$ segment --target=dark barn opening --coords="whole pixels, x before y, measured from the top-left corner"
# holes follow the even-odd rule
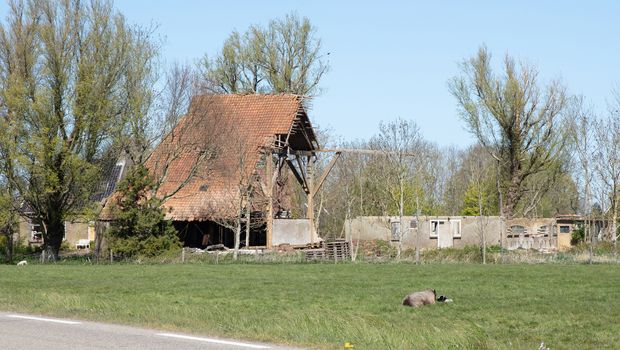
[[[211,221],[173,221],[173,225],[179,234],[179,237],[185,247],[205,249],[209,246],[221,244],[230,249],[234,249],[234,231]],[[266,246],[266,228],[264,223],[258,227],[250,227],[249,247],[262,247]],[[241,224],[240,247],[246,247],[246,229],[245,224]]]

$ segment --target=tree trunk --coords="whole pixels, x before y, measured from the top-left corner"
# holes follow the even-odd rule
[[[62,243],[64,235],[64,220],[56,213],[50,213],[47,218],[43,220],[45,232],[44,241],[44,246],[47,253],[46,254],[48,260],[56,261],[59,256],[60,247]]]
[[[13,237],[14,231],[12,227],[8,227],[6,232],[6,236],[7,240],[6,239],[5,256],[5,261],[8,265],[13,263]]]
[[[240,244],[241,223],[241,222],[240,218],[239,217],[235,220],[237,221],[235,226],[235,237],[233,259],[233,260],[237,261],[239,252]]]
[[[235,220],[235,230],[234,245],[233,260],[237,261],[240,245],[241,224],[243,212],[242,198],[240,201],[238,211]]]
[[[616,201],[612,207],[612,215],[610,231],[610,238],[614,248],[614,254],[615,252],[616,245],[617,239],[617,228],[618,212],[617,203]]]
[[[252,204],[248,203],[248,207],[246,209],[246,227],[245,231],[246,235],[245,240],[245,244],[246,250],[250,245],[250,241],[251,221],[251,212],[250,208]]]
[[[500,251],[500,261],[503,262],[504,256],[503,257],[504,239],[504,225],[505,219],[504,212],[503,195],[501,190],[500,181],[500,162],[498,158],[496,169],[496,183],[498,192],[498,196],[500,215],[500,230],[499,234],[500,240],[499,239]]]
[[[95,242],[94,255],[96,260],[99,261],[100,258],[104,248],[104,236],[106,229],[106,225],[104,222],[97,220],[95,223]]]
[[[404,234],[403,229],[404,203],[404,182],[402,178],[401,178],[399,182],[400,187],[399,210],[399,231],[398,238],[397,255],[397,259],[400,259],[402,250],[402,239]]]
[[[416,244],[415,254],[415,258],[416,264],[420,264],[420,236],[419,238],[420,224],[419,219],[420,213],[419,200],[419,196],[416,196],[416,241],[415,246]]]
[[[485,226],[483,216],[482,199],[481,186],[479,181],[478,183],[478,197],[479,215],[480,225],[481,237],[482,259],[482,263],[486,265],[486,247]]]
[[[586,221],[584,227],[584,241],[591,244],[592,240],[591,234],[592,234],[591,224],[591,220],[592,212],[591,214],[590,193],[590,180],[588,168],[588,164],[587,159],[584,166],[585,188],[585,200],[583,214],[586,215]]]
[[[503,213],[507,221],[513,218],[515,208],[520,198],[520,187],[521,187],[519,179],[514,176],[508,189],[506,195],[506,199],[504,204]]]

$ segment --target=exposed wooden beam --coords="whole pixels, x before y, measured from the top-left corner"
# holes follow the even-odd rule
[[[304,180],[294,165],[291,160],[287,159],[286,158],[286,162],[291,170],[293,174],[299,183],[306,194],[308,194],[308,190],[306,184]]]
[[[317,153],[357,153],[364,154],[385,155],[398,154],[397,152],[389,151],[376,150],[366,149],[354,149],[339,148],[335,149],[317,149],[309,151],[299,150],[291,150],[290,153],[293,154],[305,155]],[[411,157],[417,156],[417,154],[405,152],[401,155]]]
[[[329,174],[339,158],[340,158],[341,152],[336,152],[335,154],[329,163],[316,184],[313,190],[312,196],[315,196],[316,194],[321,188],[325,180]]]
[[[302,163],[301,158],[299,155],[295,155],[295,157],[299,172],[306,187],[307,188],[308,179],[306,173],[307,175],[307,170]]]
[[[315,193],[314,186],[314,162],[316,158],[308,155],[307,170],[307,187],[308,191],[307,200],[307,209],[306,216],[309,221],[310,229],[310,241],[313,246],[314,244],[315,227],[314,216],[314,199],[313,193]]]
[[[268,187],[266,193],[268,200],[267,206],[266,239],[266,246],[271,249],[273,238],[273,202],[273,184],[272,179],[273,165],[273,161],[271,153],[266,154],[266,180],[269,181]]]

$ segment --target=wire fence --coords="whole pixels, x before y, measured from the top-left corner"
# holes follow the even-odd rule
[[[123,256],[111,250],[102,251],[98,256],[87,250],[62,252],[56,261],[49,260],[43,252],[14,253],[13,264],[26,260],[28,264],[204,264],[318,264],[361,263],[399,263],[422,264],[483,264],[483,255],[480,247],[472,246],[459,249],[434,249],[422,250],[418,258],[413,250],[406,250],[398,258],[395,249],[387,244],[376,244],[373,249],[348,248],[346,256],[330,254],[316,254],[316,249],[304,250],[280,251],[261,249],[240,249],[236,260],[233,250],[211,251],[189,248],[168,251],[154,257],[131,257]],[[612,244],[597,244],[595,245],[581,245],[563,252],[542,252],[531,249],[504,250],[498,247],[488,247],[485,259],[487,264],[620,264],[620,256]],[[0,254],[0,261],[7,260],[3,250]]]

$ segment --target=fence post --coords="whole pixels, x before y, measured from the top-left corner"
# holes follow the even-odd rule
[[[185,247],[183,247],[182,250],[181,255],[181,259],[182,263],[185,263]]]
[[[113,251],[114,250],[110,249],[110,263],[113,263]]]

